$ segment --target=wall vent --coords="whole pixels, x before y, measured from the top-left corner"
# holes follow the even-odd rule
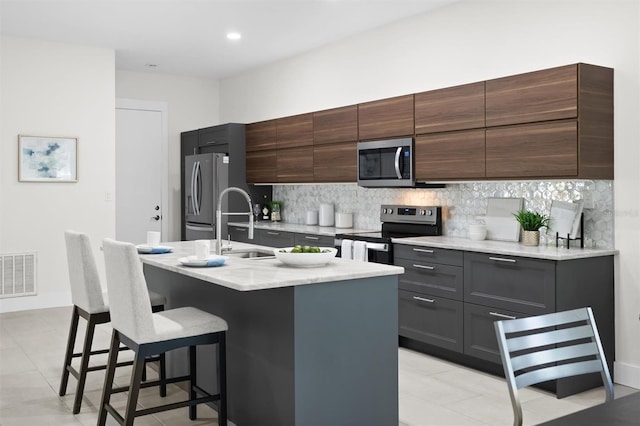
[[[20,253],[16,254],[4,254],[0,255],[0,298],[7,298],[34,295],[36,294],[36,253]]]

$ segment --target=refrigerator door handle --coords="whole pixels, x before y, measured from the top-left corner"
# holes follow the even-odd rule
[[[201,184],[202,186],[201,179],[201,166],[200,161],[196,162],[195,185],[194,191],[195,197],[195,208],[196,206],[195,213],[196,215],[200,215],[201,201]]]
[[[191,207],[194,214],[196,214],[196,210],[195,199],[196,195],[195,190],[195,179],[197,162],[194,162],[192,167],[191,182],[190,188],[191,196]]]

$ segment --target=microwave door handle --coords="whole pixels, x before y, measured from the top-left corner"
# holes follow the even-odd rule
[[[402,151],[402,147],[398,147],[396,151],[395,158],[395,168],[396,174],[398,179],[402,179],[402,174],[400,170],[400,158]]]

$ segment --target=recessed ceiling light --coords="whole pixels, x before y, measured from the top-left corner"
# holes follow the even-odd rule
[[[158,66],[158,64],[148,63],[147,62],[144,66],[147,68],[157,68]]]
[[[236,32],[230,32],[225,36],[230,40],[237,40],[241,39],[242,35],[240,33]]]

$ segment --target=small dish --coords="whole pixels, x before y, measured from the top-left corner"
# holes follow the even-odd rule
[[[184,257],[177,260],[181,265],[191,267],[214,267],[221,266],[227,261],[227,256],[211,255],[204,259],[199,259],[195,256]]]
[[[152,246],[144,244],[141,244],[136,246],[137,250],[139,254],[160,254],[172,252],[172,247],[166,246]]]
[[[274,253],[277,259],[289,266],[302,267],[314,267],[323,266],[331,262],[336,255],[338,249],[331,247],[318,247],[322,251],[319,253],[293,253],[289,252],[295,247],[287,247],[285,248],[278,248],[274,249]]]

